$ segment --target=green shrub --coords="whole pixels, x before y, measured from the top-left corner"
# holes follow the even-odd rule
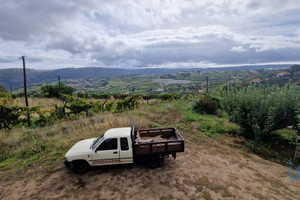
[[[229,92],[224,97],[221,103],[222,107],[229,115],[229,119],[242,127],[242,135],[253,140],[263,140],[267,141],[271,132],[285,127],[291,125],[295,126],[297,122],[296,117],[296,108],[300,99],[299,88],[294,86],[288,89],[288,87],[281,88],[277,87],[255,87],[251,86],[243,90],[230,92]]]
[[[56,118],[57,117],[50,114],[51,115],[47,115],[47,111],[44,111],[38,110],[37,113],[39,116],[35,122],[33,123],[37,126],[38,126],[42,127],[45,126],[49,124],[52,124]]]
[[[105,110],[107,111],[111,111],[114,104],[114,102],[109,102],[105,104]]]
[[[219,109],[219,104],[218,100],[211,97],[207,95],[199,95],[197,99],[193,102],[193,110],[198,113],[203,114],[216,114],[218,107]]]
[[[55,85],[46,84],[41,87],[42,94],[50,98],[54,97],[58,98],[62,96],[63,94],[66,95],[72,95],[75,89],[65,84]]]
[[[63,106],[55,105],[54,110],[51,110],[50,114],[52,117],[52,118],[56,119],[60,119],[64,118],[66,113],[65,112],[65,107]]]
[[[158,98],[164,101],[171,100],[175,99],[174,98],[173,94],[172,93],[170,94],[162,94],[158,95]]]
[[[22,114],[22,108],[20,107],[14,106],[8,107],[4,107],[0,106],[0,129],[1,129],[5,128],[10,129],[10,125],[11,126],[21,123],[20,117]]]
[[[260,154],[264,153],[265,150],[267,150],[271,149],[271,145],[269,143],[265,143],[261,141],[257,140],[249,140],[246,144],[246,146],[252,150],[253,152],[260,153]]]
[[[77,99],[79,100],[76,100],[70,104],[71,105],[67,107],[71,110],[71,111],[73,114],[77,114],[78,116],[81,112],[85,112],[87,116],[88,114],[88,110],[92,108],[92,105],[88,103],[85,99],[81,100],[82,99]]]

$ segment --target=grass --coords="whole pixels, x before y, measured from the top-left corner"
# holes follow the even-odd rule
[[[181,120],[175,116],[177,116],[176,111],[173,107],[173,102],[165,102],[151,101],[148,105],[144,104],[140,105],[139,109],[123,111],[122,113],[108,113],[96,114],[90,117],[83,117],[58,121],[52,125],[49,125],[45,127],[33,127],[31,128],[17,127],[11,130],[4,130],[0,131],[0,150],[1,154],[0,161],[0,180],[11,177],[13,175],[32,168],[42,171],[47,175],[56,169],[57,163],[63,161],[64,155],[70,147],[78,141],[83,139],[101,136],[107,129],[115,127],[121,127],[134,126],[137,128],[145,128],[163,126],[172,126],[174,120]],[[173,108],[174,116],[168,116],[168,110]]]
[[[30,107],[34,107],[38,106],[42,107],[43,110],[49,109],[53,109],[53,108],[55,104],[60,105],[62,105],[62,101],[60,99],[54,98],[28,98],[28,102],[30,106]],[[19,98],[17,98],[13,99],[10,103],[10,105],[25,106],[25,101],[23,97]]]
[[[5,155],[0,163],[1,172],[0,177],[10,171],[20,171],[28,169],[37,165],[42,166],[45,172],[54,170],[55,163],[62,161],[67,150],[75,143],[80,140],[93,137],[98,137],[108,129],[114,127],[122,127],[136,125],[140,128],[145,128],[151,126],[151,123],[145,119],[141,119],[133,115],[131,116],[122,113],[114,114],[98,114],[88,118],[83,117],[73,121],[62,121],[50,126],[39,128],[17,128],[10,131],[4,131],[0,132],[1,150]]]
[[[196,113],[192,110],[188,101],[178,100],[165,102],[158,100],[156,101],[150,101],[149,105],[145,104],[141,104],[139,108],[134,110],[126,110],[122,112],[114,113],[106,113],[96,114],[90,117],[83,116],[72,119],[58,121],[51,125],[44,127],[38,127],[28,128],[20,127],[10,130],[4,130],[0,131],[0,180],[14,176],[19,173],[30,168],[39,169],[47,175],[55,170],[58,162],[62,162],[65,154],[70,147],[78,141],[87,138],[98,137],[104,133],[108,128],[117,127],[135,126],[136,128],[167,127],[175,126],[182,134],[186,138],[188,138],[197,143],[207,143],[209,137],[223,143],[226,133],[233,135],[237,134],[241,128],[235,124],[229,122],[227,116],[222,114],[216,115],[201,115]],[[287,131],[279,133],[289,138],[292,133]],[[46,100],[36,100],[41,103]]]
[[[221,117],[220,117],[216,115],[209,115],[199,114],[193,111],[190,105],[188,104],[181,104],[183,103],[179,102],[178,101],[176,105],[178,109],[182,110],[185,115],[185,123],[192,124],[194,129],[195,129],[208,136],[214,139],[218,139],[219,136],[220,138],[220,134],[222,134],[227,133],[235,135],[239,132],[240,128],[239,126],[233,123],[229,122],[229,121],[225,115]]]

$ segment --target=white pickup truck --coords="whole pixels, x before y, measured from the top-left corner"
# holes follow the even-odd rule
[[[77,142],[65,155],[65,165],[68,167],[72,167],[75,173],[82,173],[88,170],[92,166],[123,164],[135,163],[135,161],[140,160],[144,161],[149,168],[158,168],[165,158],[172,154],[175,160],[177,152],[184,152],[184,139],[175,128],[160,128],[139,130],[135,130],[134,127],[125,127],[123,128],[115,128],[107,130],[101,137],[88,139]]]

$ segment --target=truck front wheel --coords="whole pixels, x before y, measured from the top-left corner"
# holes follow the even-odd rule
[[[86,161],[80,160],[76,160],[78,161],[73,161],[72,164],[73,171],[78,174],[84,173],[85,172],[89,170],[90,166]]]
[[[148,167],[149,168],[154,169],[159,167],[160,165],[160,157],[158,156],[151,156],[147,158],[146,163]]]

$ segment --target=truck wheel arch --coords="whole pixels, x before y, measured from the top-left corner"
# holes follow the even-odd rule
[[[90,168],[90,164],[85,160],[73,160],[71,163],[71,165],[73,169],[74,172],[78,174],[84,173],[85,172],[89,170]]]
[[[146,164],[148,168],[153,169],[158,168],[160,166],[161,162],[160,155],[154,155],[150,156],[147,156],[145,159]]]

